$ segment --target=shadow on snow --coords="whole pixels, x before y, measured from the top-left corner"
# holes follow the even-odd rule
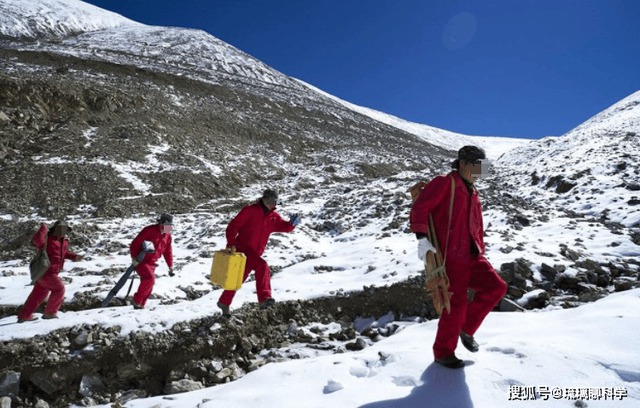
[[[423,373],[421,377],[422,385],[416,386],[409,395],[403,398],[399,399],[380,401],[369,403],[361,406],[360,408],[403,408],[426,407],[451,408],[473,408],[473,403],[470,396],[469,389],[466,383],[464,369],[454,370],[442,367],[435,363],[431,363]],[[470,365],[469,360],[465,364]]]

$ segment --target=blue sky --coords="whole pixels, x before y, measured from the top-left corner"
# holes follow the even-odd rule
[[[347,101],[395,115],[404,119],[467,134],[537,138],[550,135],[561,135],[612,104],[640,89],[640,1],[628,0],[215,0],[87,0],[92,4],[146,24],[186,27],[202,29],[286,74],[303,80]]]

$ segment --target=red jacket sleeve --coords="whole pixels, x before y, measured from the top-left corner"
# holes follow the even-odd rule
[[[227,246],[236,246],[236,241],[238,234],[240,230],[243,226],[249,219],[250,206],[246,206],[233,218],[227,227],[226,234]]]
[[[77,259],[78,255],[71,251],[67,250],[64,256],[66,258],[64,259],[69,259],[73,261],[74,261]]]
[[[45,224],[42,224],[41,226],[32,239],[32,243],[38,250],[42,248],[44,245],[47,238],[48,229],[47,228]]]
[[[428,183],[422,191],[412,206],[410,214],[410,231],[417,233],[422,233],[426,234],[428,230],[428,226],[429,214],[447,197],[451,194],[451,185],[449,176],[438,176]]]
[[[287,233],[292,231],[296,227],[289,222],[284,220],[283,220],[281,216],[277,213],[274,213],[275,218],[276,216],[276,221],[273,228],[273,232],[282,232]]]

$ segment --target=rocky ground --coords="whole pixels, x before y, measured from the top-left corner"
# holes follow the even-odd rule
[[[45,336],[0,343],[0,383],[13,397],[14,406],[44,406],[65,407],[71,402],[88,406],[98,403],[122,404],[132,398],[151,395],[165,395],[234,380],[268,363],[294,358],[303,358],[310,352],[341,353],[362,348],[395,332],[398,323],[390,322],[357,331],[357,319],[364,317],[380,318],[390,314],[396,322],[404,319],[419,321],[436,317],[420,277],[393,284],[365,288],[361,291],[336,291],[335,296],[308,301],[278,302],[273,309],[261,310],[252,304],[235,310],[232,320],[223,319],[219,314],[174,325],[157,334],[138,332],[122,335],[119,328],[89,324],[57,330]],[[484,181],[483,194],[486,212],[505,211],[509,228],[501,232],[487,225],[489,238],[499,237],[499,247],[491,246],[490,250],[506,254],[513,260],[495,265],[509,286],[507,299],[519,300],[524,310],[550,307],[575,307],[598,299],[612,292],[639,286],[638,261],[631,257],[615,262],[603,263],[589,258],[589,252],[578,242],[558,242],[558,251],[552,254],[536,254],[531,242],[520,240],[537,223],[552,221],[554,216],[547,208],[513,196],[496,179]],[[364,194],[364,186],[348,187],[352,181],[329,185],[320,193],[329,197],[315,214],[303,214],[309,233],[332,236],[378,223],[378,238],[412,239],[405,228],[410,201],[401,186],[409,185],[413,176],[388,177],[379,194]],[[90,248],[95,258],[128,251],[116,235],[90,220],[75,222],[70,239],[72,247],[85,251]],[[28,241],[39,224],[34,220],[18,221],[3,220],[3,244],[0,253],[3,260],[29,259],[33,252]],[[122,273],[120,269],[93,271],[74,269],[63,277],[68,281],[84,274],[99,274],[104,278],[95,285],[86,288],[62,306],[62,311],[78,311],[98,308],[102,299],[94,294],[111,284]],[[194,256],[209,256],[213,247],[200,245],[191,238],[216,235],[217,222],[195,222],[183,232],[175,231],[181,246],[194,249]],[[568,212],[574,229],[590,223],[622,237],[629,233],[626,229]],[[211,291],[208,286],[189,285],[181,288],[179,298],[160,298],[163,303],[194,300]],[[16,315],[20,305],[5,305],[0,310],[0,317]],[[116,298],[112,305],[130,309],[122,298]],[[272,240],[270,247],[272,251],[285,244]],[[501,306],[502,310],[518,309],[506,301]],[[230,214],[241,204],[228,201]],[[567,269],[577,269],[578,273],[567,273]],[[308,255],[301,253],[301,261]]]
[[[229,321],[218,314],[210,318],[178,324],[159,334],[138,332],[122,337],[117,329],[88,325],[58,330],[42,337],[0,344],[0,363],[4,368],[1,381],[5,390],[13,390],[17,396],[14,400],[19,406],[34,406],[38,400],[46,401],[52,406],[67,406],[71,401],[85,405],[112,402],[124,403],[131,398],[150,395],[170,394],[234,380],[266,363],[301,357],[297,349],[309,349],[340,353],[357,350],[394,333],[398,326],[393,323],[370,327],[360,332],[356,332],[355,319],[362,316],[383,316],[391,313],[396,320],[434,318],[434,312],[426,300],[421,278],[384,288],[366,288],[361,292],[310,301],[281,302],[266,311],[252,305],[237,310]],[[85,307],[96,307],[99,299],[89,299]],[[339,329],[328,330],[324,325],[336,322]],[[65,307],[80,307],[79,301]]]
[[[387,286],[368,287],[352,292],[337,291],[335,296],[306,301],[278,302],[272,309],[262,310],[252,303],[234,311],[234,315],[229,321],[217,313],[209,317],[176,324],[159,333],[133,332],[122,336],[119,328],[88,324],[57,330],[45,336],[0,343],[0,364],[3,368],[0,379],[4,392],[12,394],[14,406],[39,406],[66,407],[70,402],[88,406],[98,403],[113,403],[116,407],[133,398],[154,395],[168,395],[235,380],[265,364],[308,356],[310,352],[343,353],[358,350],[395,333],[398,320],[422,321],[436,317],[420,276]],[[628,269],[614,263],[603,265],[585,258],[578,248],[565,246],[562,255],[579,273],[565,274],[566,266],[559,264],[536,265],[527,258],[528,250],[513,248],[514,261],[499,265],[501,275],[509,285],[507,299],[522,299],[524,293],[533,293],[520,308],[506,301],[499,306],[498,310],[509,311],[550,307],[573,307],[596,300],[611,292],[639,286],[637,262],[629,258]],[[94,296],[97,287],[79,293],[62,307],[62,311],[85,310],[100,307],[101,298]],[[72,235],[72,244],[77,246],[90,245],[95,226],[79,224]],[[346,215],[348,208],[331,200],[325,209],[348,230],[353,224]],[[183,299],[162,299],[163,302],[190,301],[208,293],[209,289],[196,286],[182,288]],[[372,325],[358,331],[357,320],[364,317],[379,318],[389,316],[386,323]],[[514,214],[513,229],[524,228],[534,219]],[[19,306],[4,306],[0,311],[0,317],[17,314]],[[25,245],[17,238],[13,243],[18,249],[4,253],[8,257],[18,255]],[[130,308],[122,298],[116,298],[112,305]],[[321,215],[315,225],[321,231],[324,227]],[[15,229],[16,233],[34,222],[29,222]],[[119,277],[119,269],[105,274]],[[112,249],[107,245],[103,250],[105,257]],[[69,277],[84,273],[76,269]],[[21,240],[27,240],[30,234],[23,234]]]

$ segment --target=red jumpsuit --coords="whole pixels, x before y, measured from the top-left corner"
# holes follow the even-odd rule
[[[444,311],[440,317],[433,351],[436,359],[443,358],[454,353],[461,330],[473,336],[484,319],[506,293],[507,285],[499,276],[484,256],[485,250],[483,234],[482,208],[477,189],[469,188],[457,171],[453,171],[447,176],[438,176],[428,183],[413,205],[410,214],[410,229],[416,233],[427,234],[429,214],[433,216],[436,233],[443,255],[446,251],[446,270],[450,283],[450,290],[453,294],[451,300],[451,312]],[[455,180],[454,202],[448,243],[446,243],[451,191],[451,176]],[[468,288],[476,290],[473,301],[469,304],[467,292]]]
[[[34,236],[31,243],[39,250],[43,247],[47,238],[47,252],[51,265],[43,277],[36,282],[32,291],[28,297],[17,319],[27,319],[31,318],[32,314],[50,293],[49,299],[44,312],[48,315],[55,315],[60,308],[64,300],[65,288],[63,283],[58,275],[63,268],[65,259],[77,260],[77,255],[68,250],[68,241],[63,237],[55,236],[47,231],[47,227],[43,224]]]
[[[274,232],[290,232],[296,227],[284,219],[274,210],[268,210],[259,199],[256,203],[244,207],[229,224],[226,230],[227,247],[235,246],[237,251],[246,254],[247,261],[244,273],[243,282],[247,279],[251,271],[255,271],[256,286],[258,301],[260,303],[267,299],[271,298],[270,273],[269,267],[265,260],[261,257],[266,247],[270,234]],[[220,298],[220,303],[230,306],[236,291],[224,290]]]
[[[132,258],[136,258],[141,251],[143,241],[149,241],[153,243],[155,250],[153,253],[147,253],[136,269],[141,281],[137,291],[133,297],[133,301],[143,308],[152,292],[155,281],[155,276],[154,272],[157,265],[156,263],[162,255],[168,266],[173,268],[172,245],[172,236],[168,233],[162,233],[162,225],[156,224],[146,227],[135,237],[130,246],[130,251]]]

